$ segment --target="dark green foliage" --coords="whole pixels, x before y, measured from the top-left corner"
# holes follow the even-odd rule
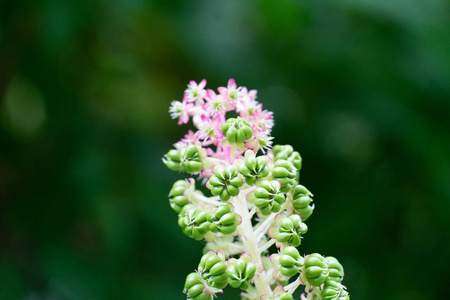
[[[447,299],[448,278],[443,270],[449,265],[450,157],[450,25],[448,0],[416,1],[267,1],[193,1],[5,0],[0,6],[0,299],[183,299],[180,291],[187,274],[197,267],[202,244],[182,235],[166,196],[176,179],[160,159],[187,130],[188,126],[176,126],[167,113],[171,100],[183,100],[181,92],[191,80],[208,79],[207,87],[225,85],[231,76],[238,84],[259,90],[257,100],[275,114],[274,143],[292,145],[304,158],[300,182],[313,192],[316,209],[307,222],[311,230],[299,249],[302,254],[316,252],[335,255],[345,267],[345,284],[353,299]],[[230,288],[219,299],[238,299],[240,292]],[[432,256],[438,263],[427,263]],[[386,283],[380,288],[380,277]]]

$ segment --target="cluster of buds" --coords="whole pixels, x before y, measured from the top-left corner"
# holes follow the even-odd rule
[[[188,123],[191,119],[196,129],[187,133],[164,157],[163,161],[169,169],[194,175],[209,189],[210,197],[196,188],[194,178],[176,181],[169,194],[170,205],[178,215],[178,223],[183,233],[192,238],[206,241],[205,252],[196,271],[187,276],[184,291],[190,300],[211,300],[227,286],[241,289],[241,300],[292,300],[294,292],[301,285],[305,286],[305,292],[300,295],[301,299],[318,300],[344,300],[350,298],[342,283],[344,272],[341,264],[333,257],[314,254],[301,256],[297,248],[308,229],[305,222],[315,210],[311,192],[299,183],[302,158],[290,145],[272,145],[271,131],[274,124],[272,113],[263,109],[261,104],[256,101],[256,91],[237,86],[234,80],[230,78],[227,87],[219,87],[217,92],[206,88],[206,79],[197,84],[191,80],[182,101],[173,101],[169,110],[171,116],[181,124]],[[226,118],[227,112],[233,112],[234,117]]]

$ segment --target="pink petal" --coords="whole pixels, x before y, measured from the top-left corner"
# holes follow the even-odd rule
[[[230,78],[227,85],[229,89],[231,88],[236,89],[237,86],[234,79]]]

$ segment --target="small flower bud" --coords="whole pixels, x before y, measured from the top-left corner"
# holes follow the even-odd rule
[[[311,204],[312,200],[311,195],[312,195],[304,186],[300,185],[296,185],[292,191],[293,197],[293,205],[294,213],[300,215],[302,219],[302,221],[306,221],[311,215],[313,212],[314,208],[314,204]]]
[[[193,272],[188,275],[185,282],[184,291],[186,293],[189,300],[212,300],[213,298],[212,294],[207,293],[205,285],[202,279],[200,274]]]
[[[227,271],[228,277],[228,281],[231,286],[235,288],[240,288],[245,291],[249,286],[251,281],[255,275],[256,271],[256,265],[251,262],[250,259],[246,259],[243,254],[241,258],[232,261],[228,267]]]
[[[296,215],[291,215],[291,216],[281,219],[279,226],[278,232],[275,236],[278,242],[284,243],[286,242],[290,245],[297,247],[301,244],[301,234],[305,234],[307,231],[307,227],[305,223],[301,222],[300,216]]]
[[[286,160],[284,160],[280,159],[275,162],[272,172],[273,177],[281,183],[281,190],[284,194],[288,192],[295,186],[296,182],[296,176],[297,170],[293,165],[292,163]]]
[[[337,282],[333,281],[327,281],[327,282],[323,288],[322,295],[322,300],[350,300],[349,294],[348,293],[343,285]]]
[[[295,247],[289,246],[284,248],[283,247],[279,260],[279,262],[281,266],[281,273],[287,277],[291,277],[298,273],[302,267],[304,263],[304,258],[300,256],[299,252],[298,251]]]
[[[254,192],[254,203],[260,210],[263,215],[268,215],[273,212],[277,212],[281,210],[281,206],[285,201],[285,196],[280,190],[281,187],[279,182],[274,180],[272,181],[264,180],[259,183]]]
[[[219,196],[221,200],[225,201],[229,200],[231,196],[237,196],[240,190],[239,189],[243,184],[243,180],[237,175],[235,166],[222,167],[224,166],[217,166],[214,170],[214,175],[210,177],[208,182],[207,187],[211,189],[211,193],[215,196]]]
[[[201,240],[209,230],[209,226],[210,224],[207,219],[207,213],[195,208],[186,211],[185,215],[180,217],[178,223],[182,229],[183,233],[197,240]]]
[[[184,196],[184,193],[190,184],[187,181],[183,180],[179,180],[174,183],[174,184],[169,194],[169,196],[170,206],[178,213],[180,213],[184,206],[188,204],[189,200]]]
[[[338,283],[342,282],[344,276],[344,272],[343,267],[335,257],[329,256],[325,257],[325,258],[328,264],[329,274],[328,281],[334,281]]]
[[[210,287],[221,289],[227,286],[228,282],[228,276],[226,272],[228,266],[224,259],[224,255],[219,255],[212,252],[208,252],[202,257],[198,266],[198,270],[202,277]],[[219,253],[224,253],[219,251]]]
[[[247,120],[246,120],[239,117],[235,118],[230,118],[221,126],[221,130],[229,143],[233,144],[236,143],[243,143],[251,138],[253,134],[251,127]]]
[[[247,184],[251,185],[255,183],[259,178],[263,178],[269,175],[269,170],[267,164],[267,157],[263,156],[255,157],[253,150],[247,150],[245,153],[245,159],[243,163],[239,165],[238,169],[240,174],[244,176]]]
[[[213,232],[220,232],[223,234],[231,234],[235,232],[237,227],[236,223],[237,219],[235,214],[232,213],[230,207],[227,205],[220,205],[216,211],[208,215],[208,220],[210,223],[210,230]]]
[[[315,253],[310,255],[305,258],[305,276],[310,285],[315,286],[319,286],[323,284],[327,280],[329,273],[328,264],[324,257],[319,254]]]

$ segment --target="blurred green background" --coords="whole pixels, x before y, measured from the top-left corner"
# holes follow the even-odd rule
[[[315,194],[316,211],[308,221],[309,230],[300,249],[302,254],[316,252],[337,257],[347,270],[344,282],[354,299],[448,299],[450,180],[450,10],[449,1],[421,0],[210,1],[78,0],[8,0],[0,3],[0,299],[186,299],[182,292],[185,276],[196,268],[203,244],[183,235],[166,198],[173,182],[186,176],[168,171],[160,159],[191,126],[178,126],[167,114],[171,100],[180,100],[189,80],[207,79],[209,88],[226,85],[228,78],[235,78],[238,84],[258,91],[258,100],[274,113],[276,123],[273,133],[277,144],[291,143],[303,156],[302,182]],[[238,293],[229,288],[218,299],[238,299]]]

